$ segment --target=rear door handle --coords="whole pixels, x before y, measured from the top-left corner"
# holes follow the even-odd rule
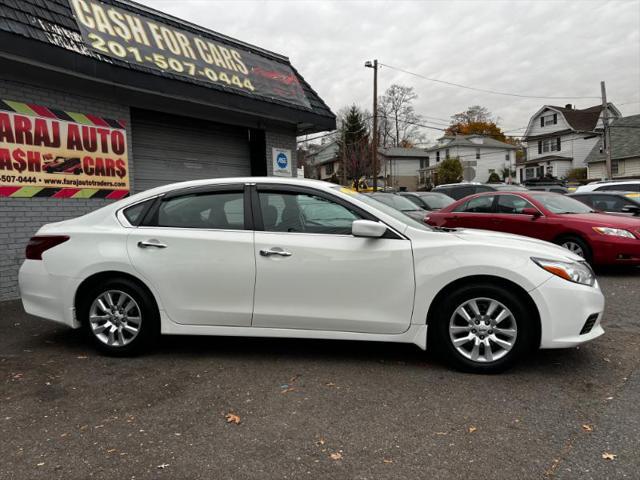
[[[143,248],[143,249],[151,247],[156,248],[162,249],[167,248],[167,245],[159,242],[157,241],[139,241],[137,245],[139,248]]]
[[[284,250],[278,247],[274,247],[270,249],[261,249],[260,251],[260,255],[266,257],[273,256],[271,255],[276,255],[284,257],[288,257],[292,256],[292,253]]]

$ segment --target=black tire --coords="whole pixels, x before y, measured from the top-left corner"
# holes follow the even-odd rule
[[[140,353],[153,344],[160,334],[160,319],[157,306],[151,294],[132,280],[125,278],[112,278],[97,285],[82,293],[82,297],[78,301],[77,315],[84,331],[96,348],[103,353],[114,356],[132,356]],[[123,292],[136,302],[133,311],[135,316],[139,313],[140,321],[138,333],[124,345],[109,345],[95,335],[90,318],[90,311],[95,300],[108,291]]]
[[[526,303],[517,295],[500,286],[488,284],[469,284],[459,288],[444,298],[436,307],[435,314],[429,323],[431,341],[430,346],[436,350],[445,361],[461,371],[486,374],[499,373],[511,367],[524,355],[534,350],[537,336],[536,319],[529,309]],[[454,345],[450,333],[450,323],[455,311],[467,301],[478,298],[495,300],[508,309],[513,314],[504,321],[515,322],[517,333],[512,347],[501,357],[493,361],[477,361],[462,355]],[[489,330],[486,337],[488,342],[501,352],[499,345],[490,339],[499,333]],[[487,307],[489,302],[479,301],[481,313],[486,313],[485,302]],[[496,310],[493,315],[494,319],[501,310]],[[462,317],[456,317],[456,322],[462,321]],[[484,345],[480,349],[485,357]],[[479,328],[491,328],[482,324]],[[473,341],[465,345],[473,345]],[[488,333],[492,334],[491,338]]]
[[[584,253],[583,257],[587,262],[591,264],[593,259],[591,249],[588,243],[580,237],[575,235],[565,235],[555,240],[555,244],[565,247],[565,243],[571,242],[580,247]]]

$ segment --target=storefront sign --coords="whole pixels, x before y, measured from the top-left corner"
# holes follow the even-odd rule
[[[0,99],[0,196],[21,197],[48,196],[68,198],[122,198],[129,193],[129,177],[127,140],[124,122],[107,119],[88,114],[60,111],[36,105]]]
[[[272,148],[273,170],[273,175],[280,176],[292,177],[291,158],[291,150],[286,149]]]
[[[94,0],[70,0],[74,13],[85,43],[98,53],[127,62],[209,83],[216,84],[261,96],[274,97],[296,105],[310,106],[296,74],[290,66],[264,57],[246,49],[228,45],[157,21],[135,13]]]

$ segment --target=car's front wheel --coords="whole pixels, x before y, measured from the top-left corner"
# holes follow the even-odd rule
[[[99,350],[108,354],[117,355],[131,355],[139,352],[156,338],[159,332],[159,315],[153,298],[147,291],[131,280],[123,278],[109,280],[91,289],[80,299],[78,315],[87,334]]]
[[[491,285],[468,285],[459,288],[441,302],[438,308],[437,318],[433,319],[431,344],[439,349],[448,361],[461,370],[479,373],[497,373],[510,367],[525,353],[532,349],[535,339],[535,319],[520,298],[502,287]]]

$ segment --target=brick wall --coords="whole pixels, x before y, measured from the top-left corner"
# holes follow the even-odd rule
[[[43,224],[55,222],[79,216],[108,204],[109,200],[102,199],[0,198],[0,301],[18,297],[17,276],[18,269],[24,258],[24,251],[27,241]],[[129,151],[131,183],[133,169],[129,109],[125,106],[106,103],[87,96],[71,94],[65,92],[40,88],[21,83],[0,80],[0,98],[4,99],[37,104],[58,109],[92,114],[113,119],[123,119],[127,121],[127,138]]]

